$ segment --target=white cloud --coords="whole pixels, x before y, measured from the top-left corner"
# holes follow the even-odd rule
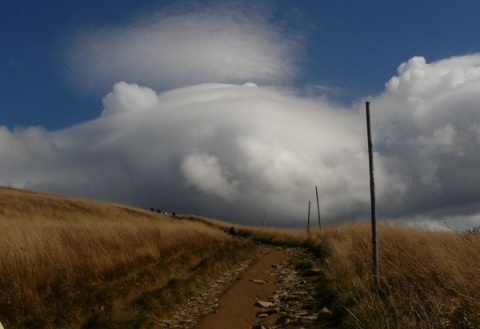
[[[103,100],[104,109],[101,115],[106,115],[130,111],[143,111],[148,110],[157,105],[158,101],[156,92],[148,88],[139,86],[135,84],[128,84],[124,82],[118,82],[113,87],[113,91],[105,96]]]
[[[0,151],[3,155],[0,159],[0,168],[2,168],[1,178],[5,185],[20,187],[24,184],[25,179],[33,179],[24,177],[21,173],[26,170],[28,171],[33,167],[37,167],[39,173],[44,171],[46,165],[48,165],[48,159],[53,158],[56,152],[56,147],[49,138],[49,134],[43,127],[32,127],[24,129],[18,129],[11,131],[4,126],[0,126]],[[33,175],[35,178],[37,175]]]
[[[192,154],[185,157],[182,162],[180,168],[184,175],[187,186],[192,185],[205,193],[215,195],[226,200],[230,200],[234,198],[237,193],[238,182],[229,182],[228,174],[222,167],[217,157],[206,154]]]
[[[386,85],[386,92],[373,100],[375,111],[375,128],[377,149],[387,172],[404,178],[408,188],[398,207],[389,208],[389,204],[385,202],[385,212],[391,215],[402,216],[414,213],[421,213],[432,218],[440,218],[448,216],[468,216],[479,211],[480,207],[476,195],[480,187],[480,179],[477,173],[477,169],[480,163],[480,141],[477,128],[480,121],[480,97],[478,91],[480,87],[480,54],[450,58],[428,64],[423,57],[416,57],[401,65],[398,70],[398,76],[392,78]]]
[[[398,71],[398,76],[393,77],[386,85],[388,90],[404,96],[407,95],[411,99],[415,99],[415,97],[426,97],[439,96],[439,90],[447,92],[463,85],[471,81],[477,80],[480,76],[480,67],[478,67],[478,55],[468,55],[470,56],[455,57],[428,64],[424,58],[419,56],[413,58],[399,66]]]
[[[358,124],[358,115],[320,100],[300,98],[287,91],[259,87],[218,84],[207,84],[187,87],[159,94],[148,88],[119,83],[104,100],[105,108],[104,115],[95,120],[56,132],[46,133],[45,140],[54,147],[54,154],[41,152],[32,158],[32,163],[22,168],[15,163],[24,163],[24,158],[12,159],[8,177],[17,177],[12,181],[0,176],[0,182],[17,186],[119,201],[147,207],[151,205],[180,212],[193,212],[250,222],[267,210],[272,223],[291,225],[303,221],[306,205],[314,196],[314,186],[318,185],[323,208],[330,218],[353,217],[367,209],[368,185],[366,179],[366,145],[360,136],[365,126]],[[24,146],[5,148],[4,159]],[[4,130],[5,140],[18,138],[18,133]],[[129,107],[133,104],[148,105],[140,111]],[[46,163],[40,169],[34,162]]]
[[[290,80],[295,73],[295,62],[298,57],[298,47],[293,37],[289,39],[286,32],[274,26],[254,7],[245,5],[241,10],[224,6],[198,8],[191,4],[192,8],[188,12],[164,14],[154,14],[132,22],[126,26],[106,26],[79,35],[68,51],[67,56],[74,74],[71,79],[85,88],[96,90],[100,87],[104,90],[119,81],[127,81],[160,89],[184,86],[207,82],[219,82],[240,83],[250,80],[258,82],[282,82]]]
[[[201,84],[158,93],[151,88],[119,82],[104,99],[104,113],[97,119],[56,132],[34,127],[23,130],[10,131],[3,126],[0,130],[0,148],[2,152],[0,182],[4,184],[124,202],[145,207],[153,206],[180,212],[192,212],[247,223],[260,223],[266,210],[272,225],[304,226],[307,202],[314,199],[314,186],[318,186],[323,220],[344,220],[369,217],[369,195],[364,108],[359,104],[350,109],[338,107],[323,99],[301,97],[288,90],[263,87],[250,83],[244,85],[224,84]],[[478,222],[480,179],[478,172],[480,161],[480,76],[475,78],[476,67],[480,67],[480,55],[428,63],[419,57],[399,66],[399,75],[390,80],[384,93],[371,100],[375,154],[375,170],[378,214],[381,219],[398,219],[422,225],[436,225],[443,220],[451,220],[460,229]]]
[[[0,184],[103,199],[149,207],[214,216],[245,223],[260,223],[266,210],[271,225],[305,226],[307,202],[314,199],[314,186],[319,188],[321,210],[325,220],[344,220],[369,217],[369,189],[365,118],[363,102],[346,109],[331,103],[327,99],[300,96],[287,88],[274,88],[295,77],[298,45],[290,36],[252,9],[234,11],[223,8],[203,10],[195,8],[185,13],[154,14],[125,26],[107,26],[78,36],[69,51],[69,62],[82,88],[104,91],[102,116],[94,120],[53,132],[37,127],[12,130],[0,126]],[[396,76],[386,83],[385,92],[371,98],[378,214],[381,219],[397,219],[426,225],[450,218],[457,226],[479,224],[480,204],[477,197],[480,186],[480,53],[450,58],[431,63],[419,55],[400,65]]]

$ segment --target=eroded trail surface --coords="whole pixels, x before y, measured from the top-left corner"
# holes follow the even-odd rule
[[[238,329],[267,328],[301,328],[314,322],[319,313],[315,311],[312,295],[313,291],[313,284],[311,280],[304,280],[293,267],[292,260],[297,258],[306,259],[312,257],[300,248],[275,248],[262,246],[262,251],[257,260],[250,264],[244,263],[238,268],[225,274],[223,278],[211,283],[210,290],[199,297],[192,298],[188,305],[178,312],[177,316],[172,321],[162,322],[163,328],[190,328],[197,329],[234,328]]]

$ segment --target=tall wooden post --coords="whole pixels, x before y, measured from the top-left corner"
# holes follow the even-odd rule
[[[307,227],[307,232],[309,232],[310,216],[310,209],[311,201],[309,201],[308,204],[308,212]]]
[[[376,216],[375,193],[374,172],[373,153],[372,148],[372,144],[370,122],[370,104],[367,100],[366,105],[366,113],[367,127],[368,143],[369,161],[370,183],[371,210],[372,237],[372,252],[373,274],[373,279],[374,285],[377,289],[379,286],[379,278],[378,255],[378,248],[377,233]]]
[[[263,230],[265,227],[267,214],[266,210],[265,212],[263,222]]]
[[[321,227],[320,212],[319,203],[318,190],[316,185],[315,187],[316,193],[317,208],[318,218],[319,228],[321,231]]]

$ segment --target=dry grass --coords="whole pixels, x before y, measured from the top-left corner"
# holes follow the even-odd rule
[[[122,278],[130,282],[129,287],[118,285],[127,290],[139,283],[131,280],[132,275],[138,277],[141,269],[156,264],[156,270],[149,274],[160,276],[150,280],[150,286],[158,288],[167,281],[162,276],[177,278],[182,275],[179,264],[184,262],[186,270],[204,257],[210,257],[220,249],[235,251],[233,239],[217,228],[198,223],[171,218],[160,214],[124,206],[87,200],[2,188],[0,194],[0,287],[2,297],[0,301],[0,318],[3,324],[10,328],[16,325],[27,327],[56,327],[54,318],[71,308],[71,315],[61,320],[63,326],[74,318],[88,318],[84,311],[105,304],[105,297],[98,293]],[[120,298],[120,292],[108,292],[109,298],[116,294]],[[126,291],[123,295],[131,293]]]
[[[9,328],[75,328],[83,324],[83,328],[145,328],[152,311],[157,318],[174,311],[176,303],[180,303],[196,292],[197,286],[206,285],[209,276],[251,254],[254,247],[245,240],[233,239],[221,230],[232,224],[193,216],[184,216],[182,220],[143,210],[119,205],[10,189],[0,189],[0,292],[0,321]],[[379,247],[380,289],[374,289],[372,279],[370,226],[365,223],[351,223],[337,227],[328,227],[321,230],[288,230],[235,226],[241,236],[250,236],[254,241],[278,245],[298,246],[310,249],[319,257],[324,279],[318,282],[317,306],[332,309],[332,314],[321,318],[315,326],[321,328],[480,328],[480,233],[435,232],[404,226],[383,224],[378,227]]]
[[[374,289],[372,275],[371,228],[369,224],[357,222],[310,232],[290,230],[281,231],[254,229],[248,230],[254,237],[263,241],[271,240],[278,245],[283,239],[287,244],[307,247],[320,252],[325,279],[319,282],[317,299],[320,307],[326,306],[334,312],[330,317],[325,317],[317,323],[317,327],[357,328],[480,328],[480,234],[430,231],[419,228],[397,225],[383,224],[378,226],[380,281],[380,290]]]
[[[345,327],[353,328],[477,328],[480,324],[480,237],[449,232],[434,232],[416,228],[384,224],[379,227],[379,260],[381,287],[379,292],[372,288],[371,245],[370,227],[365,224],[349,225],[327,233],[323,237],[330,246],[331,254],[327,261],[329,285],[326,290],[339,311],[339,315],[345,316],[343,323]]]

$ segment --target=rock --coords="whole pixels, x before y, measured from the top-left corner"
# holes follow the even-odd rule
[[[321,314],[329,314],[333,313],[326,307],[323,307],[319,312]]]
[[[274,303],[274,304],[280,302],[280,298],[279,295],[275,294],[276,295],[273,295],[267,298],[268,301]]]
[[[274,304],[270,302],[266,301],[261,301],[259,300],[255,302],[254,306],[265,308],[269,308],[274,306]]]
[[[309,294],[308,292],[304,291],[297,291],[295,295],[293,295],[297,297],[300,296],[308,296]]]
[[[256,314],[256,316],[263,315],[261,314],[266,314],[268,316],[273,314],[277,314],[279,312],[278,310],[273,308],[274,309],[270,309],[265,311],[261,311]]]
[[[308,316],[304,316],[301,318],[302,320],[311,321],[315,321],[317,318],[318,317],[314,315],[310,315]]]
[[[265,284],[267,283],[263,280],[255,279],[253,279],[252,282],[258,284]]]
[[[304,317],[309,315],[309,312],[304,310],[300,310],[300,311],[295,312],[295,315],[298,317]]]

